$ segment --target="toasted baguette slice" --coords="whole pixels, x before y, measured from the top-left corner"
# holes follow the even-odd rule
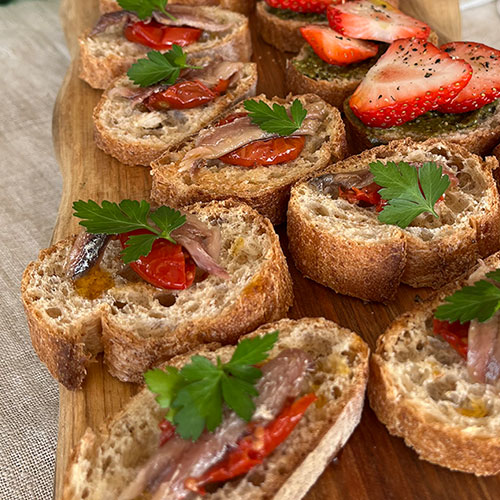
[[[292,302],[292,283],[278,238],[269,222],[247,206],[230,202],[214,202],[189,208],[199,219],[220,227],[222,242],[219,262],[231,275],[227,281],[212,275],[184,290],[178,291],[159,289],[143,281],[125,265],[119,255],[121,248],[118,241],[110,241],[99,267],[111,274],[114,284],[97,299],[89,300],[78,294],[73,281],[66,276],[64,265],[75,237],[63,240],[41,252],[37,261],[31,263],[24,272],[22,283],[22,297],[27,316],[34,348],[53,376],[69,389],[79,388],[86,375],[88,363],[100,352],[104,351],[104,359],[111,374],[121,380],[137,382],[142,380],[142,373],[152,365],[202,344],[211,342],[232,343],[241,335],[250,331],[265,322],[283,317]]]
[[[286,69],[286,79],[288,91],[294,93],[312,93],[316,94],[332,105],[341,109],[345,101],[354,91],[361,82],[369,69],[377,61],[378,56],[356,63],[345,66],[333,65],[321,60],[314,52],[309,44],[305,43],[296,57],[287,60]],[[430,32],[428,40],[437,45],[438,39],[436,32]]]
[[[331,105],[341,109],[346,98],[352,94],[361,81],[368,70],[374,63],[377,58],[371,58],[362,62],[345,66],[331,65],[323,61],[315,54],[310,45],[305,43],[296,57],[287,60],[286,69],[286,79],[288,91],[295,93],[315,93]]]
[[[255,6],[255,0],[169,0],[169,4],[201,5],[212,6],[218,6],[229,10],[247,15],[251,13]],[[116,0],[99,0],[100,13],[104,13],[113,12],[121,9]]]
[[[259,0],[256,6],[256,18],[258,26],[258,32],[265,41],[284,52],[299,52],[304,44],[304,40],[300,32],[301,27],[312,24],[319,25],[329,25],[325,14],[307,13],[298,13],[285,9],[275,9],[269,6],[264,0]],[[392,3],[396,8],[399,4],[399,0],[392,0],[388,3]],[[297,92],[313,92],[313,88]]]
[[[378,417],[387,427],[390,433],[404,438],[406,444],[414,448],[421,458],[448,468],[480,475],[492,475],[500,472],[500,407],[499,384],[494,385],[470,382],[465,360],[444,340],[432,333],[433,313],[442,300],[461,286],[454,284],[445,288],[434,298],[420,305],[415,311],[405,314],[395,321],[378,340],[376,352],[371,359],[370,383],[368,389],[370,404]],[[500,267],[500,254],[496,253],[484,262],[494,268]]]
[[[307,376],[306,384],[321,399],[322,405],[311,405],[291,435],[260,465],[244,476],[228,482],[203,497],[208,500],[300,500],[320,475],[331,458],[336,455],[359,423],[367,378],[369,348],[359,337],[350,331],[322,318],[295,320],[284,319],[261,327],[250,335],[261,335],[279,329],[279,338],[270,354],[271,359],[285,348],[299,348],[309,353],[315,362],[315,370]],[[158,425],[164,413],[159,408],[152,393],[144,389],[98,433],[88,429],[74,451],[64,481],[63,500],[103,500],[117,497],[122,490],[135,476],[138,469],[157,448],[159,437]],[[214,360],[219,355],[224,363],[230,358],[234,348],[227,346],[216,350],[205,348],[173,359],[168,363],[179,368],[189,361],[189,355],[200,354]]]
[[[314,24],[329,25],[325,14],[305,14],[297,13],[287,10],[273,9],[263,0],[259,0],[256,5],[256,17],[258,32],[265,41],[284,52],[298,52],[304,44],[304,40],[300,32],[300,28],[309,24]]]
[[[499,196],[492,172],[499,165],[495,158],[489,157],[484,161],[461,147],[438,140],[429,140],[419,144],[407,139],[366,151],[329,167],[322,176],[302,182],[293,188],[288,210],[288,231],[290,251],[299,270],[308,277],[341,293],[368,300],[385,301],[392,298],[401,282],[416,287],[440,287],[473,266],[479,257],[485,257],[500,249],[500,211]],[[440,217],[436,218],[430,214],[421,214],[405,230],[393,225],[380,223],[374,208],[364,208],[326,193],[322,186],[328,185],[329,174],[337,172],[353,172],[369,168],[369,163],[377,160],[417,162],[431,161],[456,174],[459,185],[449,187],[442,201],[436,204],[435,208]]]
[[[233,198],[247,203],[271,220],[276,225],[284,220],[291,185],[303,177],[320,171],[331,162],[343,158],[346,153],[346,147],[344,126],[338,111],[313,94],[298,96],[289,96],[285,99],[276,98],[268,99],[264,95],[257,96],[254,100],[262,100],[268,103],[287,104],[298,98],[306,109],[310,104],[318,104],[326,113],[317,135],[307,136],[305,146],[299,157],[288,163],[250,168],[228,165],[216,160],[217,164],[209,167],[201,167],[192,173],[178,171],[178,163],[193,146],[196,136],[191,137],[178,147],[170,148],[157,160],[151,164],[153,179],[151,196],[157,203],[165,203],[176,206],[182,206],[198,201]],[[224,113],[227,115],[244,111],[243,104],[241,103]]]
[[[160,156],[167,148],[175,146],[191,135],[196,133],[220,114],[229,106],[254,95],[257,82],[257,68],[255,63],[246,63],[241,71],[242,75],[234,88],[230,88],[226,93],[206,105],[186,110],[156,111],[145,111],[133,106],[130,100],[115,94],[114,89],[121,87],[137,88],[126,76],[120,77],[103,94],[93,113],[95,141],[99,148],[116,158],[124,164],[149,166],[152,161]]]
[[[116,77],[121,75],[138,59],[142,57],[151,49],[143,45],[128,41],[123,34],[124,25],[122,23],[109,26],[105,31],[90,37],[91,30],[87,31],[79,38],[80,52],[80,77],[93,87],[103,89],[108,87]],[[220,33],[206,33],[207,37],[202,36],[198,42],[189,45],[184,48],[185,53],[198,57],[219,57],[226,60],[235,61],[249,61],[252,53],[248,20],[245,16],[217,7],[202,6],[197,8],[197,11],[212,19],[220,20],[228,25],[228,30]]]
[[[462,146],[473,153],[484,156],[491,153],[493,147],[500,142],[500,99],[475,112],[458,114],[453,115],[460,125],[454,129],[452,125],[443,123],[448,115],[441,117],[435,113],[428,113],[406,124],[385,129],[374,127],[367,127],[355,116],[346,99],[343,106],[345,121],[350,145],[353,153],[375,146],[388,143],[391,141],[406,138],[410,138],[416,141],[423,141],[429,138],[438,138]],[[431,121],[426,118],[433,115]]]
[[[500,144],[498,145],[494,148],[493,153],[500,162]]]

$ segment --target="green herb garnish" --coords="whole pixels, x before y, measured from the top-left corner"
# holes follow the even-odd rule
[[[437,218],[438,216],[434,209],[436,203],[450,185],[450,180],[448,175],[442,173],[442,167],[438,166],[433,162],[425,162],[419,169],[405,162],[394,162],[390,161],[385,164],[380,161],[370,163],[370,170],[374,176],[374,182],[383,188],[378,192],[382,198],[388,202],[378,216],[380,221],[387,224],[393,224],[405,229],[418,215],[428,211]]]
[[[135,12],[140,19],[146,19],[152,16],[152,14],[155,10],[161,12],[169,17],[173,20],[177,19],[170,14],[165,10],[167,0],[118,0],[118,4],[125,10]]]
[[[236,348],[229,363],[222,363],[218,357],[216,365],[206,358],[196,355],[191,357],[191,362],[185,365],[181,370],[168,366],[165,370],[155,369],[145,372],[144,377],[148,388],[157,395],[156,399],[160,407],[169,409],[166,418],[175,424],[177,433],[184,439],[197,440],[205,428],[209,431],[215,430],[222,421],[222,413],[224,404],[246,421],[250,421],[256,407],[251,397],[259,395],[254,386],[263,373],[254,365],[266,360],[278,337],[278,330],[263,336],[242,340]]]
[[[73,203],[74,215],[81,219],[80,224],[86,228],[89,233],[120,234],[140,229],[146,229],[154,234],[147,234],[133,235],[128,238],[126,247],[121,254],[124,262],[129,263],[149,254],[156,239],[163,238],[176,243],[170,234],[176,229],[182,226],[187,218],[178,211],[166,206],[162,206],[152,212],[149,204],[145,201],[139,201],[125,199],[118,204],[113,202],[103,201],[101,207],[93,200],[86,202],[81,200]]]
[[[200,67],[187,64],[187,57],[180,46],[174,44],[171,50],[165,53],[157,51],[149,51],[146,58],[140,59],[131,66],[127,73],[128,76],[133,82],[142,87],[146,87],[158,83],[169,85],[174,84],[179,77],[182,69],[190,68],[191,69],[199,69]]]
[[[302,103],[296,98],[290,108],[291,118],[284,106],[274,103],[272,108],[263,101],[247,100],[243,103],[245,108],[249,113],[249,116],[252,122],[257,125],[263,130],[270,133],[275,133],[283,136],[287,136],[292,134],[300,128],[304,119],[308,112],[303,108]]]
[[[500,308],[500,270],[496,270],[486,274],[486,278],[497,282],[498,286],[486,280],[479,280],[472,285],[464,287],[445,299],[446,303],[441,305],[436,309],[435,316],[437,319],[446,320],[450,322],[459,321],[462,323],[476,319],[480,322],[484,322],[491,318]]]

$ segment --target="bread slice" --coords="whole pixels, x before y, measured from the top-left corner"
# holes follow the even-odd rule
[[[226,9],[248,15],[252,12],[255,6],[255,0],[169,0],[169,4],[201,5],[212,6],[219,6]],[[99,5],[101,13],[113,12],[121,9],[116,0],[100,0]]]
[[[360,62],[344,66],[328,64],[317,56],[309,44],[305,42],[300,50],[299,54],[293,58],[287,60],[286,69],[286,80],[288,91],[294,93],[315,93],[330,104],[341,109],[345,101],[354,91],[361,82],[367,72],[376,62],[382,53],[379,49],[379,55]],[[436,32],[430,32],[428,40],[437,45],[438,39]]]
[[[479,257],[485,257],[500,249],[500,212],[499,197],[492,171],[498,167],[497,159],[490,157],[483,160],[460,146],[434,139],[419,143],[406,139],[375,148],[332,165],[319,177],[302,182],[293,188],[288,209],[287,227],[290,251],[298,269],[308,277],[338,292],[367,300],[386,301],[393,297],[400,283],[406,283],[413,287],[440,287],[473,266]],[[417,162],[433,161],[456,174],[459,186],[450,186],[443,200],[435,205],[440,216],[439,220],[428,214],[419,215],[405,230],[393,225],[380,223],[373,208],[364,208],[329,194],[321,187],[321,183],[328,184],[330,174],[338,172],[353,172],[369,168],[369,163],[377,160]]]
[[[415,311],[405,314],[395,321],[378,340],[376,352],[371,359],[370,382],[368,388],[370,404],[379,418],[387,427],[390,433],[404,438],[406,444],[414,448],[420,458],[452,469],[482,475],[492,475],[500,472],[500,407],[499,386],[472,382],[468,379],[466,363],[446,341],[432,333],[433,312],[443,298],[460,287],[453,283],[432,299],[420,305]],[[485,260],[494,268],[500,267],[500,257],[498,253]]]
[[[152,198],[159,203],[166,203],[175,206],[181,206],[198,201],[233,198],[247,203],[267,217],[275,224],[281,223],[284,219],[291,186],[301,178],[323,170],[330,162],[343,158],[346,153],[344,126],[339,111],[312,94],[297,96],[289,96],[285,99],[276,98],[268,99],[264,95],[257,96],[254,100],[262,100],[268,103],[290,104],[296,98],[300,100],[305,108],[312,105],[320,107],[324,113],[323,122],[317,134],[313,136],[307,136],[305,146],[298,159],[283,164],[250,168],[228,165],[217,160],[215,165],[208,167],[201,167],[193,172],[179,172],[178,163],[193,146],[196,136],[191,137],[178,147],[169,148],[160,158],[152,163]],[[227,115],[244,110],[242,103],[225,112]]]
[[[333,106],[341,109],[346,98],[352,94],[361,81],[368,70],[375,63],[376,57],[364,61],[346,66],[331,65],[321,60],[314,52],[310,45],[306,43],[302,47],[299,53],[296,57],[287,60],[286,69],[286,80],[288,91],[295,93],[314,93]]]
[[[126,76],[120,77],[103,94],[93,113],[95,141],[98,147],[127,165],[139,165],[148,166],[168,148],[176,145],[191,135],[197,132],[220,114],[228,107],[255,94],[257,79],[257,68],[255,63],[246,63],[241,72],[241,76],[234,88],[229,88],[227,92],[206,105],[186,110],[150,111],[134,107],[130,100],[115,94],[115,89],[122,87],[137,88]]]
[[[256,6],[256,17],[259,35],[267,42],[284,52],[299,52],[304,44],[304,40],[300,32],[301,27],[312,24],[319,25],[328,25],[328,21],[325,14],[309,13],[299,13],[284,9],[276,9],[269,6],[264,0],[259,0]],[[399,0],[392,0],[388,3],[392,3],[396,8],[399,4]],[[313,92],[313,89],[308,89],[300,92]]]
[[[321,404],[312,404],[291,435],[260,465],[244,476],[225,483],[214,492],[208,493],[202,498],[209,500],[257,500],[261,499],[300,500],[320,475],[328,463],[346,442],[360,420],[368,369],[368,347],[359,337],[350,331],[322,318],[305,318],[297,321],[286,319],[263,326],[250,335],[260,335],[279,329],[279,338],[270,354],[271,359],[285,348],[299,348],[309,353],[315,362],[315,370],[307,376],[307,383],[321,400]],[[102,500],[117,497],[122,490],[135,476],[139,467],[157,449],[159,436],[158,424],[163,416],[151,392],[145,389],[129,401],[128,405],[97,433],[88,429],[74,451],[64,481],[63,500]],[[234,347],[223,347],[216,350],[200,349],[195,352],[215,360],[219,355],[223,362],[229,360]],[[179,367],[189,361],[188,354],[171,359],[170,364]]]
[[[37,261],[30,263],[24,273],[22,283],[22,296],[34,348],[53,376],[69,389],[79,388],[86,375],[86,368],[99,352],[104,352],[104,360],[111,374],[123,381],[142,381],[142,373],[151,366],[202,344],[211,342],[230,343],[265,322],[283,317],[292,302],[292,283],[277,235],[267,220],[245,205],[225,201],[194,205],[188,209],[201,220],[220,227],[222,244],[219,262],[231,275],[227,281],[212,275],[184,290],[178,291],[159,289],[143,281],[125,265],[119,255],[121,248],[118,241],[111,241],[105,252],[100,267],[111,275],[114,285],[95,300],[86,299],[77,293],[74,283],[66,275],[64,266],[75,237],[68,238],[41,252]]]
[[[124,23],[120,23],[110,26],[100,33],[90,37],[90,29],[79,38],[80,52],[80,77],[93,87],[103,89],[109,86],[115,78],[121,75],[138,59],[144,56],[151,48],[128,41],[123,34]],[[184,52],[190,55],[199,57],[210,56],[232,61],[249,61],[252,53],[248,19],[243,15],[217,7],[203,6],[197,8],[197,12],[210,18],[228,24],[228,30],[218,33],[205,32],[198,42],[189,45],[184,48]]]
[[[496,146],[493,151],[493,156],[494,154],[499,161],[500,161],[500,144]]]
[[[256,19],[258,32],[265,41],[284,52],[298,52],[304,44],[304,40],[300,32],[300,28],[309,24],[314,24],[329,25],[325,14],[301,14],[286,10],[273,9],[263,0],[259,0],[256,5]]]
[[[410,138],[416,141],[423,141],[429,138],[438,138],[464,147],[472,153],[484,156],[491,153],[493,147],[500,142],[500,99],[488,105],[481,111],[451,115],[441,115],[436,112],[427,113],[411,122],[400,126],[391,127],[386,129],[366,126],[355,116],[346,99],[343,106],[345,120],[349,141],[353,153],[362,151],[368,148],[404,138]],[[452,120],[457,120],[460,126],[453,128]],[[414,121],[418,126],[414,127]],[[428,117],[432,117],[429,121]]]

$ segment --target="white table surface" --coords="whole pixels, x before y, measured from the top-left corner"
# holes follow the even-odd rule
[[[28,262],[36,257],[39,250],[49,245],[61,192],[61,178],[53,153],[51,133],[52,108],[69,61],[59,23],[57,0],[17,0],[5,6],[0,6],[0,207],[0,343],[1,349],[0,376],[0,500],[44,500],[52,497],[55,457],[58,408],[57,386],[32,350],[27,327],[19,296],[21,274]],[[483,42],[500,48],[500,18],[493,3],[463,12],[463,39]]]

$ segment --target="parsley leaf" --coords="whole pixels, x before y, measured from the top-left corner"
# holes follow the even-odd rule
[[[197,69],[200,67],[187,64],[187,57],[180,46],[174,44],[171,50],[165,53],[153,50],[147,53],[147,57],[140,59],[131,66],[127,73],[128,77],[136,84],[142,87],[147,87],[157,83],[172,85],[176,82],[180,75],[181,70],[186,68]]]
[[[205,419],[200,415],[189,394],[187,391],[180,391],[175,402],[173,404],[176,411],[172,420],[176,428],[176,432],[184,439],[191,439],[194,441],[198,439],[205,427]]]
[[[255,405],[252,399],[252,395],[257,397],[258,393],[253,384],[237,378],[225,376],[221,378],[222,394],[227,405],[243,419],[246,421],[250,421],[255,409]]]
[[[491,318],[496,311],[500,309],[500,288],[489,281],[485,280],[479,280],[472,285],[464,287],[445,299],[446,303],[441,305],[436,309],[435,316],[437,319],[450,321],[450,322],[459,321],[462,323],[476,319],[480,322],[484,322]],[[497,282],[500,286],[500,269],[492,272],[487,273],[486,277]]]
[[[176,244],[170,233],[185,223],[186,217],[176,210],[164,206],[151,213],[150,205],[146,201],[124,200],[118,204],[104,200],[101,206],[91,199],[87,202],[80,200],[73,203],[74,215],[81,219],[80,224],[86,228],[89,233],[121,234],[136,230],[143,229],[150,231],[151,233],[130,236],[127,241],[127,245],[122,252],[122,257],[125,263],[133,262],[150,253],[155,240],[159,238],[166,239]],[[150,220],[156,224],[151,225]]]
[[[170,407],[173,401],[174,396],[182,386],[184,381],[178,370],[175,367],[167,366],[164,371],[159,369],[150,370],[144,374],[145,381],[150,390],[158,395],[156,400],[161,407]]]
[[[425,212],[429,212],[438,217],[434,209],[434,205],[450,185],[450,180],[448,175],[442,173],[442,167],[438,167],[434,162],[426,162],[419,169],[405,162],[388,162],[384,165],[381,161],[370,163],[370,170],[374,176],[374,182],[383,188],[378,192],[382,198],[389,202],[379,214],[379,220],[384,223],[397,225],[402,228],[406,228],[417,216]]]
[[[131,235],[128,239],[126,244],[127,246],[122,250],[121,254],[122,258],[125,263],[133,262],[137,260],[142,256],[147,256],[151,252],[154,242],[159,236],[156,234],[142,234],[140,235]]]
[[[154,11],[159,11],[171,17],[172,17],[169,13],[165,11],[165,7],[167,3],[167,0],[118,0],[118,4],[125,10],[135,12],[140,19],[146,19],[150,17]]]
[[[301,127],[303,121],[308,112],[304,109],[300,100],[295,99],[291,106],[290,110],[291,118],[284,106],[274,103],[272,109],[268,104],[263,101],[257,101],[249,99],[244,102],[245,109],[249,112],[249,116],[252,122],[257,125],[263,130],[270,133],[275,133],[284,136],[291,135]]]
[[[186,216],[181,214],[179,211],[167,206],[162,206],[150,214],[151,219],[158,227],[164,229],[160,235],[160,236],[176,244],[175,240],[170,236],[171,232],[180,227],[186,222]]]
[[[189,394],[191,400],[191,404],[195,406],[200,417],[204,419],[206,427],[210,432],[219,426],[222,420],[222,396],[220,386],[220,379],[221,375],[219,373],[210,377],[206,377],[196,382],[189,384],[180,392],[185,391]],[[178,398],[174,402],[174,407],[177,407]],[[186,406],[183,403],[182,407]]]
[[[171,367],[166,367],[164,371],[157,369],[146,372],[145,378],[148,388],[158,395],[156,399],[161,408],[169,408],[167,418],[175,424],[177,433],[184,439],[197,440],[205,428],[209,431],[215,430],[222,421],[222,412],[225,405],[246,421],[250,420],[255,410],[255,405],[252,398],[258,395],[255,384],[263,373],[252,364],[264,361],[278,338],[278,331],[259,337],[241,340],[228,363],[222,363],[219,358],[216,365],[204,357],[197,355],[191,357],[191,361],[179,371]]]
[[[241,341],[237,346],[230,361],[226,366],[229,370],[232,366],[243,365],[253,365],[261,362],[267,358],[269,350],[273,347],[278,338],[278,331],[274,331],[263,337],[248,338]]]

